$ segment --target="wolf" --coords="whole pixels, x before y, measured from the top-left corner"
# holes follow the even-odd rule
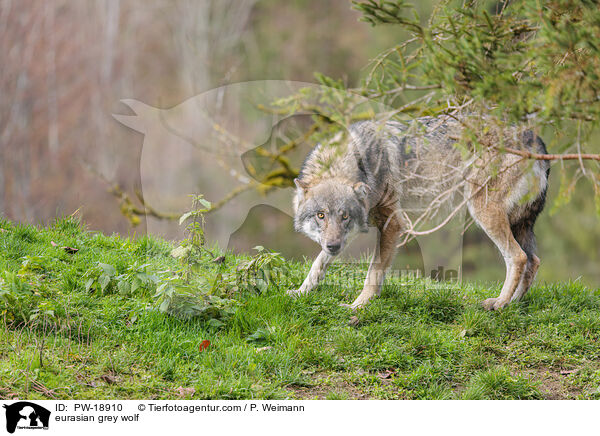
[[[497,310],[523,297],[531,286],[540,264],[536,251],[534,224],[545,203],[550,166],[547,160],[531,160],[518,153],[505,152],[506,148],[539,154],[547,154],[543,140],[525,127],[513,126],[492,128],[488,125],[479,128],[482,146],[475,146],[464,134],[470,121],[481,123],[482,118],[463,116],[443,115],[436,117],[422,117],[408,122],[392,121],[364,121],[350,125],[347,130],[316,146],[307,156],[295,181],[296,190],[293,200],[295,230],[304,234],[321,245],[321,249],[301,287],[287,291],[291,295],[305,294],[313,290],[324,277],[327,267],[342,251],[357,233],[367,231],[370,224],[378,228],[378,240],[361,292],[349,307],[356,310],[380,294],[386,271],[394,257],[400,239],[416,228],[414,224],[433,217],[443,224],[455,209],[465,206],[474,220],[496,245],[504,259],[506,270],[505,281],[498,297],[487,299],[481,303],[486,310]]]

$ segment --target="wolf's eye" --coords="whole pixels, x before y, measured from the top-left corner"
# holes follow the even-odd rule
[[[324,216],[325,216],[323,212],[318,212],[317,215],[318,218],[322,220],[323,218],[324,220]]]
[[[342,215],[342,220],[344,220],[344,221],[348,219],[349,217],[347,212],[344,212]]]

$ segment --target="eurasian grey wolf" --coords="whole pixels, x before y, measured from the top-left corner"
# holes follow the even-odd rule
[[[291,295],[302,294],[313,290],[324,276],[327,266],[344,248],[356,232],[366,232],[370,223],[379,229],[378,242],[366,276],[363,289],[350,307],[355,309],[365,305],[372,297],[380,295],[385,273],[393,259],[399,240],[408,233],[413,232],[423,217],[436,217],[439,222],[443,214],[465,205],[474,220],[485,232],[500,250],[506,265],[506,278],[498,298],[487,298],[482,304],[488,310],[502,309],[510,302],[522,298],[531,286],[539,266],[533,229],[537,217],[544,207],[549,173],[549,161],[527,159],[523,154],[506,152],[506,148],[546,155],[544,142],[531,131],[515,126],[494,128],[487,125],[480,128],[483,147],[478,147],[464,135],[469,119],[445,115],[438,117],[422,117],[409,122],[389,121],[385,122],[367,121],[352,124],[346,132],[316,146],[308,155],[295,182],[294,227],[321,245],[321,251],[299,289],[287,291]],[[453,206],[444,208],[444,202]]]

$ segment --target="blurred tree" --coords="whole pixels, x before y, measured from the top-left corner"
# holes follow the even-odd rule
[[[119,99],[138,95],[154,105],[175,104],[191,94],[214,87],[214,76],[224,77],[237,61],[231,47],[238,43],[254,1],[133,0],[128,2],[116,0],[97,0],[85,2],[50,0],[43,2],[0,0],[0,58],[3,62],[0,85],[0,213],[14,220],[47,221],[58,215],[71,213],[81,207],[85,220],[97,229],[128,231],[129,224],[119,213],[119,207],[107,208],[105,204],[113,202],[107,186],[121,199],[119,185],[129,189],[139,183],[139,146],[135,136],[118,125],[110,114],[120,108]],[[130,208],[124,195],[120,210]],[[98,176],[110,184],[99,183]]]

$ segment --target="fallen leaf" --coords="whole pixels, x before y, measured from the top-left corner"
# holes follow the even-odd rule
[[[211,344],[209,340],[204,340],[200,343],[199,347],[199,351],[202,352],[207,349],[210,345]]]
[[[359,318],[356,316],[352,316],[348,324],[350,325],[348,326],[357,326],[359,323]]]
[[[572,374],[578,372],[578,369],[574,369],[570,370],[561,370],[560,373],[562,375],[567,375]]]
[[[54,241],[50,241],[51,245],[55,247],[59,246],[58,245],[58,243],[57,245]]]
[[[225,258],[225,256],[220,256],[216,258],[212,261],[215,263],[219,263],[219,264],[224,262]]]
[[[269,350],[273,348],[272,346],[264,346],[266,347],[261,347],[256,349],[257,352],[260,352]]]

